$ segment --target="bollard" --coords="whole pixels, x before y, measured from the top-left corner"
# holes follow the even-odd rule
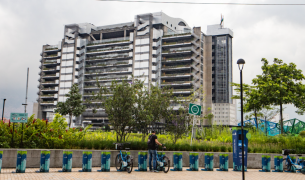
[[[111,152],[101,152],[101,170],[97,170],[100,172],[110,172],[110,162]]]
[[[72,158],[73,152],[71,151],[64,151],[63,154],[63,161],[62,170],[58,172],[71,172],[72,170]]]
[[[283,172],[283,156],[274,156],[274,169],[276,169],[271,172]]]
[[[169,169],[172,171],[181,171],[183,170],[182,165],[182,153],[180,152],[174,152],[173,155],[173,165],[174,169]]]
[[[17,156],[16,169],[16,173],[25,173],[26,166],[26,162],[27,152],[28,151],[21,150],[17,151]]]
[[[0,172],[1,174],[2,162],[3,151],[0,151]]]
[[[216,170],[218,171],[228,171],[229,158],[227,157],[229,157],[228,154],[219,154],[220,167],[218,168],[221,168]]]
[[[198,163],[198,159],[199,155],[198,157],[199,153],[197,152],[194,152],[190,153],[189,159],[190,163],[190,169],[187,169],[187,171],[198,171],[198,165],[199,167]]]
[[[271,166],[270,161],[271,163],[271,157],[267,155],[262,155],[262,170],[259,170],[259,172],[270,172]]]
[[[37,172],[49,172],[50,158],[50,151],[41,151],[40,166],[40,170]]]
[[[200,170],[205,171],[213,171],[213,165],[214,167],[213,160],[213,153],[205,153],[205,168]]]
[[[134,171],[147,171],[147,151],[141,151],[143,152],[138,152],[138,169]]]
[[[79,170],[79,172],[91,172],[92,170],[92,151],[83,151],[83,157],[82,166],[82,170]]]

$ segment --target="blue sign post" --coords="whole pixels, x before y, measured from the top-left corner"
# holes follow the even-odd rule
[[[28,119],[28,113],[11,113],[10,116],[10,122],[15,123],[27,123]]]

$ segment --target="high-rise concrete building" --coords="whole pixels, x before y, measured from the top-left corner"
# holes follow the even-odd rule
[[[97,81],[103,86],[109,86],[112,80],[120,80],[125,77],[142,79],[147,86],[153,85],[162,87],[171,85],[176,96],[189,96],[193,90],[203,87],[204,94],[199,95],[196,103],[203,106],[206,114],[209,106],[214,114],[214,104],[227,104],[231,107],[233,103],[231,99],[232,91],[230,84],[232,80],[232,40],[233,34],[231,30],[217,26],[209,26],[206,34],[201,31],[201,27],[189,27],[186,21],[179,18],[172,18],[161,12],[136,15],[134,22],[123,23],[104,26],[97,26],[87,23],[66,25],[64,31],[64,38],[56,45],[44,45],[42,49],[41,58],[38,98],[38,118],[52,119],[57,102],[64,102],[72,84],[77,83],[84,101],[92,96],[92,92],[98,92]],[[98,109],[96,113],[92,113],[92,108],[101,102],[91,102],[84,113],[73,121],[75,125],[93,124],[95,126],[101,126],[108,123],[108,118],[103,109]],[[229,120],[227,117],[219,120]],[[224,121],[223,124],[231,124]]]

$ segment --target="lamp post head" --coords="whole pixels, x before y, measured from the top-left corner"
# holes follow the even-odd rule
[[[243,69],[244,63],[245,65],[245,60],[243,59],[238,59],[237,63],[240,71],[244,70]]]

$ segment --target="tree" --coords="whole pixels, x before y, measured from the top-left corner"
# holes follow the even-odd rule
[[[86,107],[83,105],[82,104],[82,97],[80,93],[79,94],[79,89],[77,84],[73,84],[68,94],[64,95],[67,97],[68,97],[65,102],[58,102],[57,105],[55,112],[60,114],[63,115],[69,115],[69,124],[68,122],[69,128],[70,128],[72,120],[72,116],[78,117],[80,115],[85,111]]]
[[[294,63],[285,64],[282,60],[275,58],[273,64],[269,65],[268,59],[263,58],[261,61],[263,62],[262,71],[262,75],[257,75],[257,77],[252,80],[252,83],[257,86],[257,89],[259,93],[261,98],[264,99],[264,105],[276,105],[280,106],[280,125],[282,135],[283,133],[283,122],[282,113],[284,104],[293,104],[299,108],[303,108],[304,96],[304,86],[301,81],[305,79],[301,70],[297,69]]]
[[[160,88],[151,84],[150,88],[149,90],[145,88],[140,89],[137,91],[136,102],[137,108],[134,109],[135,126],[142,132],[142,141],[144,141],[145,137],[148,133],[148,128],[149,126],[153,126],[155,123],[160,121],[164,116],[168,109],[170,105],[170,99],[173,95],[172,90],[166,87],[164,88]]]
[[[256,88],[256,86],[252,86],[247,84],[243,84],[243,97],[244,105],[243,110],[245,113],[253,111],[253,114],[255,118],[256,128],[257,128],[258,123],[257,118],[258,120],[258,113],[263,107],[263,102],[262,104],[263,99],[261,99],[261,95],[259,93]],[[238,94],[232,96],[232,99],[240,99],[240,84],[236,83],[231,83],[232,86],[236,88],[234,89]],[[250,116],[252,116],[251,114]]]
[[[190,131],[192,126],[190,126],[191,124],[191,120],[187,110],[181,107],[180,107],[178,111],[174,111],[173,109],[168,110],[166,118],[167,122],[166,130],[169,134],[173,136],[173,144],[176,144],[177,140],[183,137],[185,134],[186,133]]]
[[[129,81],[125,79],[120,83],[116,82],[118,81],[113,81],[109,89],[104,90],[106,94],[110,94],[112,95],[104,99],[104,105],[105,111],[108,116],[109,121],[111,125],[117,134],[117,141],[121,142],[127,140],[126,135],[129,134],[134,126],[134,114],[136,106],[137,93],[143,88],[143,82],[139,81],[135,79],[133,83],[129,82]]]

